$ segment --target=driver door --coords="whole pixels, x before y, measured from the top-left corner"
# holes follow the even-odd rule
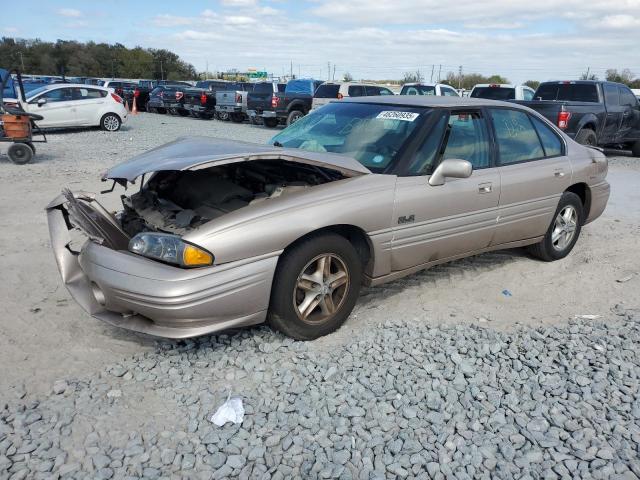
[[[44,128],[71,126],[75,124],[76,114],[72,105],[72,88],[64,87],[66,88],[57,88],[46,92],[34,99],[30,101],[29,111],[43,116],[43,120],[37,122],[38,126]],[[46,104],[38,105],[39,99],[46,99]]]
[[[409,168],[409,176],[399,177],[397,181],[392,244],[392,271],[399,271],[430,262],[446,259],[478,250],[489,246],[495,233],[500,191],[500,174],[493,161],[486,119],[481,110],[448,111],[438,119],[416,154]],[[470,178],[447,178],[443,185],[432,186],[428,183],[429,175],[440,161],[454,158],[467,160],[474,166]]]

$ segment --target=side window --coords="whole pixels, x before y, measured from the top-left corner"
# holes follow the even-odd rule
[[[417,88],[412,86],[407,88],[406,89],[402,94],[405,95],[418,95],[419,93]]]
[[[625,87],[619,87],[620,103],[625,106],[638,107],[638,102],[632,91]]]
[[[537,132],[542,143],[546,158],[547,157],[562,156],[562,142],[556,133],[547,125],[541,120],[532,116],[530,118]]]
[[[379,90],[379,95],[394,95],[394,93],[390,90],[384,87],[380,87]]]
[[[442,151],[441,160],[452,159],[461,159],[469,161],[472,165],[474,169],[485,168],[490,165],[490,152],[487,129],[485,122],[479,112],[463,112],[457,113],[455,112],[450,115],[445,133],[445,137],[441,151]]]
[[[380,87],[372,86],[366,86],[366,95],[369,96],[379,96],[380,94]]]
[[[525,88],[524,90],[523,88],[523,99],[526,101],[533,100],[533,98],[534,92],[531,90]]]
[[[72,93],[70,88],[61,88],[54,90],[50,91],[44,94],[41,98],[46,98],[48,103],[68,101],[72,99]]]
[[[444,87],[441,88],[443,96],[453,96],[457,97],[458,95],[456,91],[450,88]]]
[[[605,99],[605,102],[607,105],[614,106],[620,105],[619,93],[616,85],[608,84],[604,84],[603,87]]]
[[[507,109],[491,109],[491,115],[495,131],[499,154],[499,161],[501,165],[508,165],[525,161],[539,159],[545,156],[543,148],[539,138],[528,115],[524,112]]]
[[[363,96],[365,95],[365,91],[364,86],[356,85],[350,85],[348,89],[348,95],[352,97],[356,97]]]
[[[85,100],[101,98],[106,96],[106,92],[99,90],[87,88],[72,88],[72,100]]]

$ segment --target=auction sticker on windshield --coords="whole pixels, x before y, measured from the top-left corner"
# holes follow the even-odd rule
[[[382,111],[377,115],[377,119],[393,120],[397,120],[408,121],[413,122],[420,114],[414,112],[396,111]]]

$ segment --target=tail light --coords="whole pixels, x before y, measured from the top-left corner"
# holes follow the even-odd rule
[[[558,113],[558,120],[557,124],[560,129],[566,129],[568,126],[569,120],[571,117],[571,112],[570,112],[562,110]]]
[[[184,94],[183,92],[179,91],[177,91],[175,95],[176,102],[182,99]]]
[[[337,99],[341,100],[342,99],[344,98],[343,94],[339,93],[337,95]]]
[[[498,84],[490,84],[489,87],[492,88],[500,88],[500,85]]]
[[[271,100],[271,107],[275,109],[276,108],[278,107],[280,100],[278,96],[274,94],[273,93]]]
[[[202,106],[206,105],[207,99],[206,93],[203,91],[200,96],[200,102]]]
[[[140,91],[136,88],[134,91],[134,95],[135,97],[139,97],[140,93]]]
[[[237,103],[241,103],[242,101],[242,95],[238,93],[236,93],[235,98],[235,102]]]
[[[164,96],[164,91],[160,91],[162,92],[159,92],[158,96],[161,98],[165,97]]]
[[[123,99],[118,95],[114,93],[111,93],[111,97],[117,102],[122,104],[123,103]]]

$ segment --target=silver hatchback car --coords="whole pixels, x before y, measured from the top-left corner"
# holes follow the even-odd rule
[[[122,198],[122,210],[113,215],[103,208],[92,194],[65,191],[47,207],[52,245],[64,283],[78,303],[91,315],[118,326],[163,337],[184,338],[265,322],[296,339],[313,339],[336,330],[344,323],[357,301],[361,284],[380,284],[444,262],[492,250],[528,246],[533,255],[547,262],[565,257],[575,245],[582,227],[602,214],[608,200],[607,161],[601,150],[578,145],[537,113],[521,105],[469,98],[392,96],[348,99],[326,105],[276,135],[267,146],[202,137],[178,139],[112,168],[102,179],[130,188]],[[79,228],[89,238],[78,248],[69,232]]]

